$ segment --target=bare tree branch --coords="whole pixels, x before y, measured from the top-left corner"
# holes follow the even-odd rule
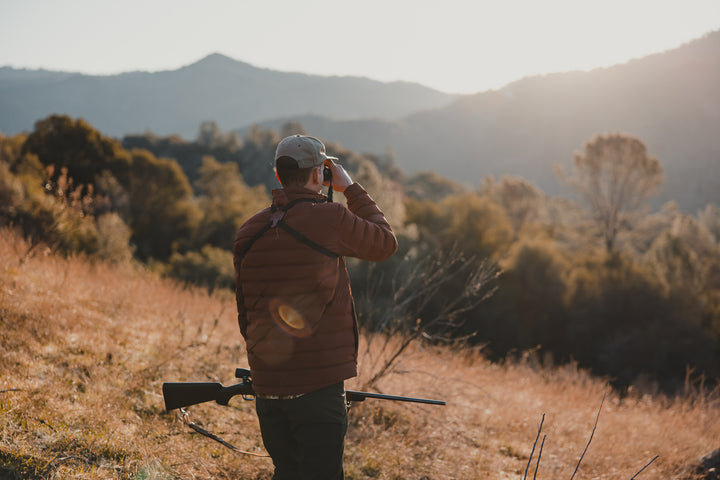
[[[368,340],[365,352],[372,353],[371,344],[377,337],[378,332],[385,339],[379,354],[370,360],[371,370],[370,378],[361,385],[363,389],[374,388],[379,379],[389,373],[396,362],[413,342],[421,338],[437,341],[457,340],[457,331],[464,323],[463,314],[475,307],[493,293],[495,289],[488,284],[499,275],[496,267],[485,261],[478,263],[474,257],[465,257],[458,249],[454,248],[447,252],[440,251],[433,255],[426,255],[414,261],[407,270],[397,269],[392,282],[392,297],[384,310],[379,311],[372,297],[377,290],[368,271],[368,286],[362,305],[369,308],[370,312],[364,312],[365,321],[363,326]],[[437,301],[438,295],[442,293],[442,288],[461,279],[463,286],[442,302]],[[432,302],[437,308],[427,312]],[[394,343],[390,349],[391,342],[399,340],[399,344]]]

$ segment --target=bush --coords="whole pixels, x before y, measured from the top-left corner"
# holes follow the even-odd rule
[[[126,263],[132,260],[133,254],[133,250],[130,245],[131,230],[120,217],[115,213],[107,213],[97,218],[97,228],[99,235],[98,256],[103,259],[117,264]]]
[[[567,359],[572,351],[572,347],[566,342],[567,321],[564,300],[567,291],[566,276],[568,265],[566,258],[558,251],[555,243],[547,240],[522,241],[513,247],[501,265],[503,272],[498,281],[498,292],[474,312],[473,328],[477,333],[478,341],[489,342],[489,348],[497,357],[503,357],[512,349],[524,350],[534,348],[539,345],[545,350],[551,350],[560,357]]]
[[[170,257],[166,274],[185,283],[205,286],[211,291],[217,288],[223,288],[234,289],[235,285],[234,269],[231,252],[211,246],[205,246],[199,251],[190,251],[183,254],[175,253]]]
[[[661,279],[657,278],[650,269],[615,253],[605,261],[591,261],[573,272],[567,305],[568,323],[567,341],[574,347],[574,356],[584,365],[591,367],[596,373],[611,375],[616,386],[627,386],[640,376],[648,376],[658,381],[661,387],[671,392],[682,385],[687,367],[692,367],[711,377],[719,374],[717,352],[709,332],[703,329],[700,319],[701,310],[695,306],[697,302],[687,295],[667,291]]]

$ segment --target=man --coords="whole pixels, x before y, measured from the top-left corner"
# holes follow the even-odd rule
[[[337,158],[328,156],[321,141],[310,136],[294,135],[281,140],[275,154],[276,174],[283,188],[272,191],[272,206],[256,214],[239,229],[234,242],[234,259],[239,327],[246,342],[248,359],[256,395],[256,408],[264,444],[275,465],[274,479],[343,479],[342,459],[347,422],[344,381],[357,375],[358,330],[348,274],[343,257],[350,256],[372,261],[385,260],[397,250],[397,240],[383,214],[372,199],[359,184],[353,182],[343,167],[334,162]],[[330,202],[321,193],[323,184],[330,185],[324,177],[324,168],[330,169],[333,189],[347,198],[347,206]]]

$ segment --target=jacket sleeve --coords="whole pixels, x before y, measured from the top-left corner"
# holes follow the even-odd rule
[[[247,313],[244,304],[244,299],[241,286],[238,280],[238,275],[236,271],[236,301],[238,316],[238,325],[242,334],[243,338],[246,338],[248,320],[247,319]]]
[[[355,183],[346,188],[344,194],[347,200],[348,209],[343,208],[338,218],[337,231],[338,253],[344,256],[349,256],[371,261],[381,261],[394,254],[398,246],[397,240],[383,213],[370,196],[359,184]]]
[[[239,253],[244,243],[239,231],[235,238],[233,248],[233,263],[235,274],[235,292],[237,309],[238,315],[237,319],[239,328],[243,337],[246,338],[248,320],[247,319],[247,314],[244,303],[244,298],[242,290],[242,286],[240,280],[240,268],[242,260]]]

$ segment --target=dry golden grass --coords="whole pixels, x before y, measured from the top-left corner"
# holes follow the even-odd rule
[[[161,382],[210,380],[234,384],[234,367],[246,365],[244,348],[236,324],[233,298],[228,293],[210,296],[199,290],[185,289],[137,269],[113,267],[76,258],[62,258],[39,249],[26,257],[29,245],[7,229],[0,234],[0,478],[57,479],[270,479],[270,460],[241,455],[191,431],[174,413],[165,413],[161,395]],[[660,458],[637,478],[690,478],[677,473],[700,456],[720,446],[720,407],[716,394],[696,394],[683,399],[643,396],[621,398],[609,391],[604,382],[574,368],[533,368],[530,362],[502,365],[490,364],[476,351],[415,346],[380,383],[383,393],[442,399],[449,403],[444,407],[369,400],[353,406],[346,446],[346,476],[350,479],[489,479],[522,478],[543,413],[546,438],[537,479],[569,479],[588,440],[603,396],[607,393],[593,440],[575,478],[629,478],[656,455]],[[193,420],[242,449],[264,454],[252,402],[237,398],[227,408],[210,403],[189,408]],[[373,361],[382,357],[375,340],[360,358],[365,377]],[[362,378],[348,382],[348,389],[360,386]]]

